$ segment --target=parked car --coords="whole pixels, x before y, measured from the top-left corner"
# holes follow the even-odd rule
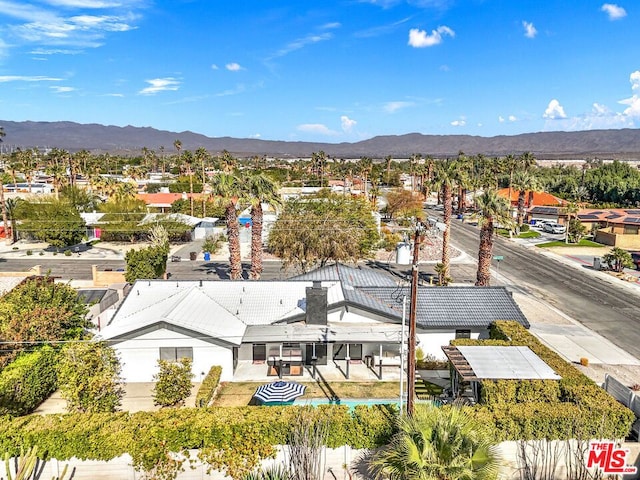
[[[545,223],[543,227],[543,231],[548,233],[557,234],[562,234],[566,232],[566,227],[567,226],[556,223]]]
[[[632,256],[632,260],[636,269],[639,270],[640,270],[640,252],[630,252],[631,256]]]

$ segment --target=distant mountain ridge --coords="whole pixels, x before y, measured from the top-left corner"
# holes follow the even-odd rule
[[[582,158],[589,157],[631,159],[640,160],[640,129],[596,130],[569,132],[542,132],[505,136],[485,137],[466,135],[427,135],[418,133],[379,136],[363,141],[351,143],[332,143],[277,141],[226,137],[209,137],[189,131],[173,132],[146,127],[121,127],[96,124],[82,124],[64,121],[54,122],[17,122],[0,120],[6,134],[4,148],[57,148],[73,151],[84,149],[97,153],[104,152],[137,155],[146,147],[157,152],[163,147],[166,152],[174,152],[174,140],[180,140],[183,150],[193,150],[202,147],[213,153],[226,150],[237,156],[266,155],[281,157],[309,157],[313,152],[324,151],[327,155],[343,158],[358,158],[362,156],[380,158],[390,155],[395,158],[406,158],[415,153],[437,157],[454,156],[461,150],[468,155],[481,154],[488,156],[499,156],[530,151],[540,158]]]

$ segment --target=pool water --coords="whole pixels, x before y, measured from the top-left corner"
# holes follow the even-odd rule
[[[295,402],[295,405],[302,405],[315,406],[332,404],[335,405],[344,405],[349,407],[349,409],[353,409],[359,405],[365,405],[369,406],[376,405],[387,405],[392,404],[399,408],[399,400],[395,399],[343,399],[335,401],[319,398],[321,399],[301,399]]]

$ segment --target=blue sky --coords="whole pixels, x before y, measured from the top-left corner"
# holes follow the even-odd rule
[[[179,132],[189,130],[209,136],[331,142],[353,142],[379,135],[412,133],[495,136],[542,131],[640,127],[640,59],[637,34],[640,29],[640,3],[634,0],[609,3],[586,0],[341,0],[254,0],[0,0],[0,120],[67,121],[124,126],[146,126]]]

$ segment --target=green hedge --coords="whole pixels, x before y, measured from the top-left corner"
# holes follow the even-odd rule
[[[273,445],[284,444],[302,407],[249,407],[227,408],[223,407],[168,409],[152,412],[48,415],[44,416],[34,415],[15,418],[0,418],[0,451],[15,455],[22,448],[37,445],[40,452],[46,452],[47,458],[66,460],[76,457],[80,459],[107,460],[129,453],[137,469],[149,470],[166,458],[166,451],[180,452],[186,449],[200,449],[203,454],[224,451],[223,461],[233,464],[240,457],[249,458],[258,452],[260,458],[274,454]],[[329,422],[328,447],[350,445],[355,448],[373,448],[387,443],[393,431],[394,408],[389,406],[359,406],[352,412],[345,406],[326,405],[308,410],[315,419]]]
[[[215,391],[219,384],[220,377],[222,372],[222,367],[213,365],[206,376],[203,380],[196,396],[195,405],[197,407],[204,407],[208,406],[212,399]]]
[[[30,413],[44,401],[57,387],[57,376],[56,371],[57,353],[52,347],[46,346],[34,352],[20,355],[17,359],[4,368],[0,373],[0,415],[24,415]]]
[[[482,380],[480,403],[475,409],[487,423],[495,426],[497,437],[502,440],[510,440],[538,438],[561,439],[580,437],[597,438],[624,438],[628,436],[634,419],[633,413],[617,401],[574,366],[544,345],[520,324],[512,321],[499,321],[491,324],[489,340],[460,339],[451,342],[456,345],[527,346],[560,376],[561,380]]]

